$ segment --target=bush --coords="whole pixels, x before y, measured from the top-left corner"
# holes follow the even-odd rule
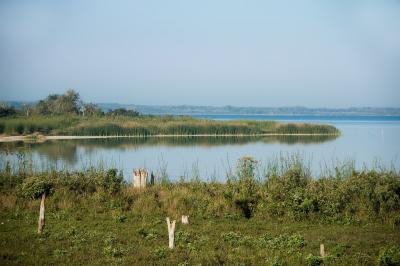
[[[177,246],[187,246],[187,245],[192,243],[193,242],[191,234],[185,231],[178,230],[175,234],[175,239]]]
[[[275,237],[271,237],[268,235],[264,236],[259,239],[259,244],[264,247],[267,247],[273,249],[282,249],[282,248],[294,250],[298,250],[304,247],[305,245],[305,241],[303,236],[299,234],[293,234],[291,235],[287,234],[283,234]]]
[[[79,194],[86,193],[92,193],[96,191],[96,185],[92,177],[86,176],[82,173],[75,173],[71,175],[67,175],[63,183],[69,190],[74,191],[74,192]]]
[[[234,232],[229,232],[221,235],[221,236],[225,243],[226,242],[232,246],[239,246],[243,245],[247,246],[251,246],[255,243],[253,238],[248,236],[244,236],[238,233]]]
[[[49,177],[42,175],[35,175],[37,176],[32,176],[25,179],[21,185],[20,190],[21,195],[26,198],[35,199],[40,198],[43,193],[46,193],[46,195],[51,195],[54,189],[54,181],[49,178]]]
[[[239,243],[242,238],[242,237],[239,233],[233,232],[229,232],[227,233],[221,235],[221,236],[224,241],[227,242],[232,245],[232,244],[236,244]]]
[[[159,235],[157,231],[153,229],[147,230],[144,228],[140,228],[137,232],[140,236],[147,240],[152,240],[157,239]]]
[[[105,192],[112,194],[118,193],[121,189],[121,185],[123,184],[123,178],[122,173],[118,173],[117,169],[109,169],[105,174],[101,173],[97,178],[97,185]]]
[[[399,266],[400,264],[400,246],[394,246],[389,248],[381,250],[379,254],[378,260],[378,264],[382,266]]]
[[[312,266],[318,266],[322,264],[323,262],[323,258],[319,256],[315,256],[310,254],[306,259],[307,265]]]
[[[267,211],[274,216],[281,216],[286,215],[295,219],[298,220],[305,217],[308,213],[314,209],[314,202],[305,196],[307,184],[310,182],[310,178],[307,177],[300,167],[294,167],[289,169],[281,176],[273,175],[269,177],[266,183],[266,190],[264,194],[264,199],[267,204]]]
[[[114,236],[110,235],[108,235],[104,240],[103,254],[107,256],[112,257],[114,258],[123,256],[126,252],[126,250],[122,248],[122,247],[119,242]]]
[[[0,104],[0,117],[2,117],[13,116],[17,114],[17,113],[16,109],[12,106],[10,106],[6,104]]]
[[[230,191],[230,196],[246,218],[250,218],[252,215],[259,198],[258,191],[258,187],[257,183],[255,179],[255,169],[257,161],[250,157],[242,157],[238,162],[237,172],[238,180],[233,180],[229,183]]]

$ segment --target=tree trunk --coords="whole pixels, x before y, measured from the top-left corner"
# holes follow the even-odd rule
[[[39,216],[38,225],[38,233],[41,234],[43,230],[43,228],[45,224],[45,202],[46,194],[44,193],[43,192],[41,200]]]

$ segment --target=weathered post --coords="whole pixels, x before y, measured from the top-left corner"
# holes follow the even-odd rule
[[[153,172],[151,172],[150,183],[150,185],[153,185],[151,186],[155,185],[155,176]]]
[[[133,183],[134,187],[141,188],[142,188],[146,187],[148,174],[146,170],[147,169],[134,169],[133,174]]]
[[[190,217],[186,215],[182,215],[181,222],[182,220],[182,224],[189,224],[188,217]]]
[[[133,183],[134,187],[140,187],[140,181],[141,179],[140,174],[140,170],[138,169],[134,169],[133,172]]]
[[[325,251],[324,244],[320,244],[320,255],[321,257],[325,257]]]
[[[175,225],[176,221],[174,220],[171,224],[170,221],[169,217],[166,218],[168,228],[169,244],[169,248],[172,249],[174,248],[174,237]]]
[[[43,228],[45,224],[45,200],[46,194],[44,193],[43,192],[41,200],[39,216],[38,223],[38,233],[41,234],[43,230]]]
[[[146,169],[141,169],[140,172],[141,170],[141,175],[140,173],[141,178],[140,185],[142,188],[146,187],[147,181],[148,173]]]

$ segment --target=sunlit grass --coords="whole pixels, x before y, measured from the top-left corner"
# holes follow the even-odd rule
[[[229,121],[217,121],[201,119],[196,119],[189,117],[157,116],[123,117],[124,116],[110,117],[92,117],[88,118],[77,116],[57,116],[53,117],[33,116],[34,117],[6,118],[0,119],[0,134],[15,135],[30,134],[37,133],[45,135],[69,135],[106,136],[113,135],[128,136],[132,135],[137,136],[164,135],[251,135],[274,134],[316,134],[337,135],[340,133],[335,127],[327,125],[307,124],[295,123],[285,124],[274,121],[249,121],[245,120]]]
[[[21,156],[13,163],[3,161],[0,168],[0,262],[4,265],[51,264],[72,265],[84,263],[90,265],[114,264],[125,265],[193,265],[237,264],[250,265],[313,265],[318,260],[326,265],[367,265],[396,260],[399,248],[400,204],[399,196],[400,178],[397,170],[382,168],[357,171],[352,164],[345,166],[337,165],[335,171],[326,171],[327,175],[317,179],[312,178],[307,162],[299,154],[287,155],[283,154],[267,163],[261,178],[256,178],[257,162],[250,157],[243,157],[231,172],[227,183],[203,182],[198,175],[195,164],[189,178],[174,182],[158,173],[156,184],[140,190],[125,182],[116,170],[108,169],[105,165],[92,166],[79,170],[59,169],[51,167],[40,170],[33,165],[30,158]],[[36,231],[39,200],[35,200],[44,188],[47,192],[46,207],[46,224],[43,235],[37,235]],[[166,216],[178,221],[175,235],[176,249],[168,250]],[[319,247],[321,243],[325,244],[327,255],[324,259],[319,256]],[[189,225],[182,225],[179,221],[181,215],[189,215]]]

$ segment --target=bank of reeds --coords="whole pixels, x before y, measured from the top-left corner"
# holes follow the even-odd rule
[[[340,133],[334,126],[312,124],[294,123],[286,124],[273,121],[217,121],[184,117],[160,116],[118,117],[92,117],[68,116],[64,117],[36,116],[31,117],[7,118],[0,118],[0,134],[13,135],[24,135],[36,133],[46,135],[70,135],[93,136],[140,136],[163,135],[249,135],[276,134],[304,134],[327,135],[337,135]]]

